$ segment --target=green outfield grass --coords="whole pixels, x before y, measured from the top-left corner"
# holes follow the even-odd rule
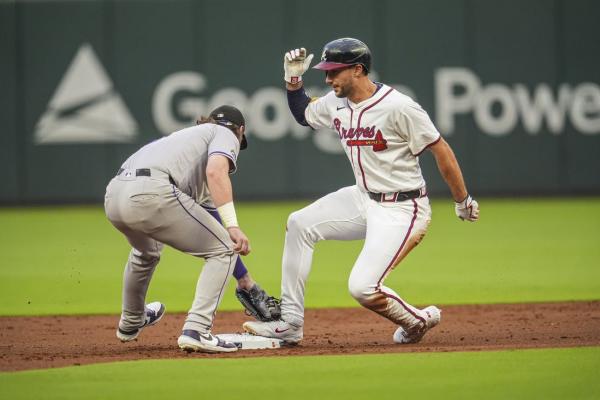
[[[579,399],[600,397],[600,348],[579,348],[475,353],[437,353],[235,359],[205,359],[141,361],[0,374],[0,398],[90,399],[131,398],[233,398],[258,397],[262,399],[359,398],[393,399],[411,397],[455,399],[472,398],[499,399]],[[460,222],[454,216],[451,201],[433,201],[434,218],[426,239],[385,282],[415,304],[487,303],[600,299],[600,198],[541,200],[482,200],[482,220],[475,224]],[[0,266],[0,315],[119,313],[121,274],[129,249],[124,239],[105,219],[101,207],[0,208],[0,248],[3,257]],[[279,294],[281,255],[287,214],[307,203],[239,203],[238,215],[253,244],[253,252],[246,260],[255,278],[273,294]],[[355,306],[354,300],[347,294],[346,281],[362,243],[358,242],[330,242],[317,244],[312,274],[307,286],[307,307]],[[202,262],[167,248],[151,285],[149,298],[164,301],[171,312],[188,309]],[[230,287],[222,309],[240,309]]]
[[[596,399],[600,397],[600,382],[597,378],[600,365],[600,348],[579,348],[496,352],[397,354],[352,356],[282,357],[231,359],[204,359],[127,362],[64,368],[60,369],[0,374],[0,399],[185,399],[189,398],[214,399],[258,398],[263,399],[404,399],[408,398],[439,399]]]
[[[550,301],[600,299],[600,198],[500,200],[481,199],[482,220],[473,224],[455,219],[452,202],[439,200],[433,201],[433,220],[426,238],[390,276],[386,283],[414,304],[445,304]],[[106,221],[101,206],[75,207],[0,208],[0,248],[2,255],[0,266],[0,315],[119,313],[121,274],[129,249],[125,239]],[[240,203],[238,212],[241,223],[251,240],[253,251],[245,260],[255,278],[273,294],[279,295],[281,274],[280,267],[286,220],[289,213],[304,206],[307,202]],[[356,242],[321,242],[316,247],[313,268],[307,287],[307,307],[357,306],[348,294],[346,281],[362,243]],[[149,300],[159,299],[167,304],[169,311],[185,311],[189,307],[202,261],[167,248],[149,291]],[[240,309],[230,284],[221,309]]]

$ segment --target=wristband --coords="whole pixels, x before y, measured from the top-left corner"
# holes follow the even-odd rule
[[[288,83],[293,85],[302,82],[302,76],[288,76],[286,73],[283,80]]]
[[[235,227],[239,227],[233,202],[231,201],[216,208],[222,220],[223,224],[225,228]]]

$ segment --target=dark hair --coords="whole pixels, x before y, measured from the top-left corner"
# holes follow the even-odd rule
[[[227,124],[227,125],[223,124],[219,124],[216,120],[210,117],[206,117],[202,116],[201,118],[196,121],[196,125],[200,125],[208,123],[215,124],[225,127],[231,130],[236,136],[237,138],[239,130],[239,126],[232,123]]]

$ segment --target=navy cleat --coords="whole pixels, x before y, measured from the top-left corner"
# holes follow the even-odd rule
[[[165,313],[166,308],[163,303],[157,302],[153,302],[145,305],[145,311],[146,315],[145,317],[144,324],[140,327],[136,329],[127,331],[122,329],[119,327],[116,333],[117,338],[123,342],[127,342],[131,341],[136,340],[140,333],[143,328],[157,324],[161,319]]]

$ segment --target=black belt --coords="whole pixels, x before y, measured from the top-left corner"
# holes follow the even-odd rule
[[[386,193],[378,193],[368,192],[368,196],[373,200],[379,202],[399,202],[407,200],[412,199],[418,198],[422,196],[422,189],[417,189],[415,190],[402,192]]]
[[[147,168],[143,168],[141,169],[136,169],[135,172],[135,176],[146,176],[150,177],[151,175],[151,170]],[[125,169],[121,168],[118,171],[117,176],[121,174],[124,170]]]
[[[151,169],[147,168],[142,168],[140,169],[136,169],[135,171],[135,175],[136,177],[143,176],[151,177],[152,176],[151,171]],[[168,178],[170,183],[174,185],[176,185],[172,177],[169,174]],[[121,175],[125,169],[121,168],[118,171],[117,176]]]

